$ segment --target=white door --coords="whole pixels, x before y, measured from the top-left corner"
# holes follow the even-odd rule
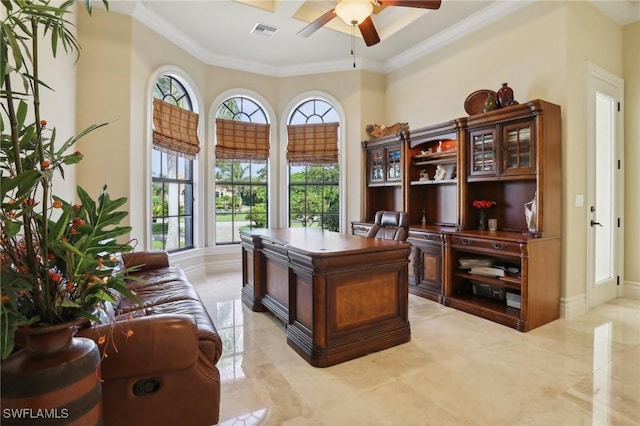
[[[623,91],[623,83],[622,79],[602,69],[590,64],[588,86],[588,144],[589,154],[588,177],[588,272],[588,282],[587,297],[590,308],[615,298],[622,294],[621,290],[623,265],[622,238],[623,187],[622,164],[623,115],[622,111]]]

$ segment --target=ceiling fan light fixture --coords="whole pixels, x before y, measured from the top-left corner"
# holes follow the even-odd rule
[[[335,10],[336,15],[342,19],[346,23],[353,26],[361,24],[366,18],[370,16],[373,11],[373,6],[370,0],[342,0],[336,5]]]

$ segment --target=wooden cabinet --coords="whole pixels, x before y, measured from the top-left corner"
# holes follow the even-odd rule
[[[368,147],[367,151],[368,175],[368,184],[371,186],[384,185],[390,185],[394,186],[400,184],[402,175],[402,152],[401,139],[394,137],[389,140],[382,138],[375,141],[369,141],[365,143]]]
[[[407,152],[408,158],[406,172],[408,183],[405,188],[406,210],[409,214],[411,223],[441,226],[459,226],[459,186],[460,178],[467,175],[458,167],[464,157],[464,135],[463,131],[464,119],[459,119],[410,131]]]
[[[410,218],[409,241],[412,245],[409,273],[409,292],[524,331],[530,330],[559,317],[562,199],[561,123],[560,106],[540,99],[409,131],[399,140],[386,139],[363,142],[367,157],[367,185],[364,221],[352,224],[354,234],[364,235],[377,210],[405,210]],[[519,276],[491,277],[460,270],[459,262],[466,257],[489,259],[492,264],[519,271]],[[497,219],[498,231],[478,231],[477,210],[472,207],[474,200],[493,200],[496,204],[489,209],[488,217]],[[385,150],[400,147],[401,176],[399,180],[390,180],[387,172],[390,159]],[[537,209],[531,233],[525,218],[525,205],[535,198]],[[505,300],[493,298],[494,294],[520,298],[520,309],[508,306]],[[375,181],[370,178],[381,176],[372,169],[380,165],[370,156],[382,155],[383,180]],[[391,184],[395,191],[387,191]]]
[[[362,142],[366,160],[367,177],[365,195],[365,221],[373,221],[376,211],[385,210],[404,211],[403,193],[405,160],[404,144],[406,137],[406,133],[401,133],[397,135],[378,138]]]
[[[444,304],[523,331],[527,331],[559,318],[560,267],[561,251],[560,238],[536,238],[526,235],[519,236],[508,232],[494,232],[491,236],[482,231],[469,232],[451,235],[449,280],[450,284],[445,291]],[[503,270],[504,276],[490,276],[491,272],[474,273],[466,265],[479,260],[486,260],[492,264],[494,269]],[[517,301],[519,308],[506,302],[508,298]]]
[[[412,245],[409,268],[409,292],[413,294],[443,303],[443,273],[445,266],[444,243],[445,233],[412,227],[410,231],[409,236],[407,241]]]
[[[369,222],[357,222],[355,221],[351,223],[352,233],[354,235],[363,236],[363,237],[367,235],[368,231],[371,229],[373,224]]]
[[[474,200],[493,200],[496,204],[489,211],[489,216],[497,219],[499,230],[520,233],[528,231],[523,205],[536,198],[537,212],[533,226],[536,236],[557,237],[561,236],[562,204],[561,120],[559,106],[540,100],[535,100],[524,104],[516,105],[473,116],[466,118],[466,142],[468,149],[468,160],[464,166],[468,173],[464,182],[459,179],[460,191],[461,229],[477,229],[477,211],[471,207]]]
[[[535,119],[526,118],[515,122],[500,123],[487,127],[470,129],[468,138],[470,157],[469,180],[480,179],[487,177],[514,176],[528,177],[535,179],[536,170],[535,165]]]

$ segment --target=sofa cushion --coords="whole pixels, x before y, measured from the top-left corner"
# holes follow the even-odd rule
[[[193,316],[196,324],[198,337],[199,341],[198,346],[204,357],[199,360],[209,366],[215,365],[220,358],[222,351],[222,341],[210,317],[205,308],[199,300],[188,300],[177,300],[151,306],[119,315],[116,319],[118,321],[125,321],[129,319],[152,315],[165,314],[180,314]]]
[[[131,278],[127,284],[128,288],[134,291],[139,288],[144,287],[149,287],[171,281],[181,281],[188,282],[186,275],[183,270],[177,267],[172,267],[168,266],[151,270],[147,270],[136,272],[129,274]]]
[[[141,287],[131,290],[137,295],[138,303],[124,297],[118,307],[117,313],[120,314],[146,308],[165,303],[181,300],[193,300],[200,301],[199,296],[191,284],[186,281],[180,280],[168,281],[149,286]]]

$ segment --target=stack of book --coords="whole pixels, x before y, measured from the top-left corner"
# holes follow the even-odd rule
[[[469,270],[475,267],[491,267],[493,262],[492,259],[486,258],[478,258],[464,257],[459,259],[459,269],[465,269]]]

